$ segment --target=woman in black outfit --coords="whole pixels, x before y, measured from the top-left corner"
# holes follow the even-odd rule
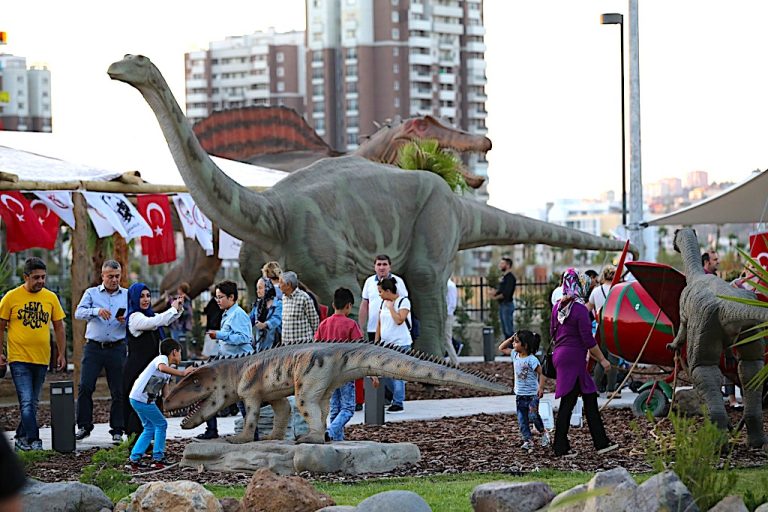
[[[135,283],[128,289],[128,305],[126,327],[126,338],[128,349],[128,353],[124,369],[123,386],[125,408],[125,432],[127,436],[134,434],[139,435],[143,430],[141,421],[131,406],[129,396],[134,383],[140,374],[159,353],[159,344],[166,337],[162,327],[167,326],[179,317],[183,309],[184,296],[180,296],[173,300],[169,309],[160,314],[155,314],[151,307],[151,298],[149,288],[143,283]]]

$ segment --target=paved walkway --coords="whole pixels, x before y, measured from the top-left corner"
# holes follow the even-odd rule
[[[405,401],[403,413],[385,415],[385,422],[392,422],[439,419],[445,417],[459,417],[480,414],[516,414],[514,395],[484,397],[410,401]],[[97,424],[89,437],[77,443],[78,450],[85,450],[96,447],[107,447],[112,445],[108,424]],[[190,438],[205,431],[205,423],[192,430],[184,430],[180,428],[181,418],[168,418],[167,439]],[[610,402],[609,407],[630,408],[637,395],[626,389],[620,396]],[[234,432],[234,416],[218,418],[218,429],[223,435]],[[45,449],[51,449],[51,428],[42,428],[40,434]],[[555,412],[559,404],[559,399],[554,399],[554,393],[547,393],[542,400],[551,403]],[[357,411],[349,423],[361,425],[364,421],[364,411]],[[460,357],[461,362],[483,361],[482,357],[470,357]],[[14,432],[6,432],[7,438],[12,442]],[[607,400],[599,397],[598,402],[601,407]],[[499,357],[496,361],[509,361],[509,359]]]

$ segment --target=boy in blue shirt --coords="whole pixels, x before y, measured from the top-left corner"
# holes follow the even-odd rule
[[[514,389],[519,427],[524,441],[521,448],[525,450],[530,450],[534,448],[529,422],[533,422],[536,428],[542,435],[540,443],[544,447],[550,445],[550,439],[538,412],[539,400],[543,396],[544,384],[544,378],[538,358],[534,355],[540,346],[540,335],[527,330],[516,331],[510,338],[500,344],[499,349],[505,355],[512,355],[515,379]]]

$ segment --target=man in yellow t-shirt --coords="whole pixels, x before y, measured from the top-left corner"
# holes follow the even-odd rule
[[[16,450],[42,450],[36,415],[39,398],[51,357],[50,342],[50,324],[53,324],[58,352],[57,369],[61,370],[66,368],[64,312],[56,295],[44,287],[47,273],[46,264],[41,258],[31,257],[25,261],[23,270],[24,284],[8,292],[0,301],[0,347],[3,347],[6,327],[8,331],[7,357],[0,353],[0,367],[9,364],[21,410],[21,420],[16,432]]]

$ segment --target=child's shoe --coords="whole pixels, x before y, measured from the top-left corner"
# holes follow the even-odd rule
[[[549,434],[545,431],[542,436],[540,442],[541,447],[546,447],[550,445],[550,438]]]
[[[154,470],[157,469],[164,469],[167,465],[167,463],[165,459],[160,459],[162,460],[154,460],[150,463],[149,468]]]
[[[533,450],[534,446],[534,444],[532,441],[528,440],[521,445],[521,449],[523,450],[527,450],[528,451]]]
[[[128,462],[125,466],[125,469],[132,471],[138,471],[146,469],[147,465],[146,461],[142,460],[135,461],[130,458]]]

